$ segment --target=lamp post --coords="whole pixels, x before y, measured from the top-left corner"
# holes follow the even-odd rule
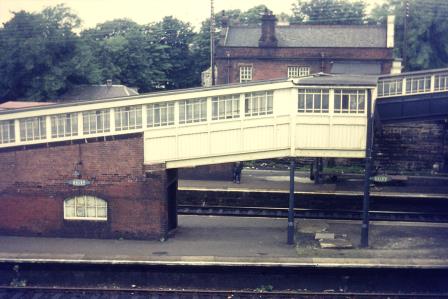
[[[215,1],[211,0],[210,13],[211,13],[210,20],[210,59],[211,79],[211,86],[215,85],[215,73],[214,69],[215,61],[214,53],[215,43],[215,27],[214,6],[214,2]]]
[[[294,183],[295,161],[293,157],[290,163],[290,179],[289,200],[288,219],[287,234],[287,244],[291,245],[294,244]]]

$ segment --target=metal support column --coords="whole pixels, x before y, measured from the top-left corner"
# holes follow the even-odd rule
[[[288,221],[287,244],[291,245],[294,244],[294,175],[296,165],[294,160],[291,160],[290,165],[290,182],[289,199],[288,220]]]
[[[373,122],[374,118],[372,114],[372,92],[369,88],[367,91],[367,131],[365,157],[365,168],[364,187],[363,210],[363,214],[361,236],[361,247],[368,247],[369,221],[369,212],[370,190],[370,180],[372,164],[372,155],[373,133]]]

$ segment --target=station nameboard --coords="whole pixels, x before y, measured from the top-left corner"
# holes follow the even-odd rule
[[[86,186],[91,184],[92,183],[88,180],[84,179],[70,179],[72,180],[68,180],[67,183],[73,186],[81,187]]]

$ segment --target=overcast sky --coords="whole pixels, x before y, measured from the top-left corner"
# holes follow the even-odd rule
[[[210,0],[63,0],[59,1],[55,0],[0,0],[0,23],[4,23],[12,17],[11,11],[18,11],[23,10],[31,12],[38,12],[48,6],[53,6],[60,3],[64,3],[69,7],[82,19],[84,28],[93,27],[95,24],[118,18],[129,18],[141,24],[159,21],[165,16],[171,15],[183,21],[189,22],[198,29],[202,21],[206,19],[210,14]],[[214,0],[215,6],[215,12],[227,9],[237,9],[246,10],[257,5],[265,4],[276,13],[285,12],[290,13],[293,0]]]
[[[210,14],[210,0],[60,0],[0,0],[0,24],[7,22],[12,16],[11,12],[23,10],[30,12],[38,12],[48,6],[52,6],[62,3],[71,8],[83,21],[83,28],[93,27],[98,23],[118,18],[129,18],[141,24],[160,21],[165,16],[171,15],[183,21],[189,22],[197,29],[199,29],[201,22],[207,18]],[[215,6],[215,12],[230,9],[240,9],[243,11],[260,4],[265,4],[276,14],[283,12],[290,14],[292,5],[297,0],[214,0]],[[382,0],[366,0],[366,2],[376,2]]]

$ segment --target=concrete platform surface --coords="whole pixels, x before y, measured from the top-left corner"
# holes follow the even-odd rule
[[[234,184],[230,179],[226,181],[208,180],[179,180],[179,190],[205,190],[226,191],[277,192],[289,192],[289,171],[285,170],[266,170],[244,169],[242,173],[242,177],[241,184]],[[377,184],[371,187],[371,194],[381,196],[410,197],[427,197],[448,199],[448,177],[439,176],[429,177],[409,177],[407,182],[402,185],[391,185]],[[363,180],[364,178],[362,174],[348,174],[340,175],[337,182],[333,183],[316,184],[308,178],[309,174],[304,172],[297,172],[295,178],[295,193],[303,193],[335,194],[360,195],[363,191]]]
[[[370,246],[367,250],[358,248],[361,227],[359,221],[303,220],[296,221],[296,237],[297,245],[286,245],[287,219],[219,217],[203,216],[179,216],[179,226],[173,237],[165,241],[102,240],[57,238],[43,238],[0,236],[0,262],[45,262],[168,265],[188,265],[207,266],[216,265],[239,266],[324,267],[389,268],[448,268],[448,224],[440,224],[372,222],[370,232]],[[322,249],[315,237],[316,233],[343,235],[355,247],[351,249]]]

